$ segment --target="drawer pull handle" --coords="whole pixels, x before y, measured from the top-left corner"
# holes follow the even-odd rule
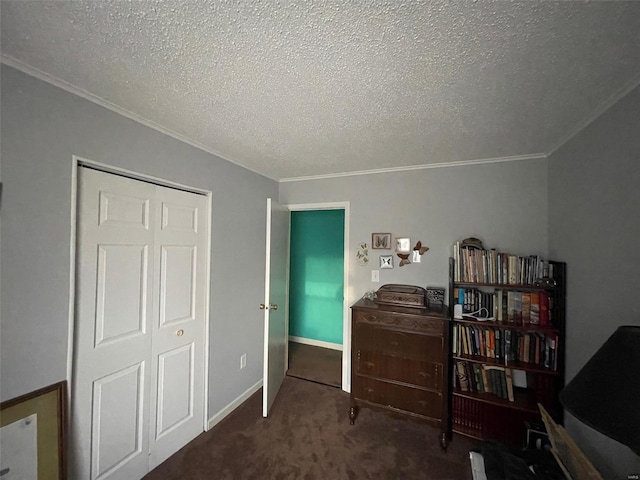
[[[366,389],[367,393],[373,393],[374,391],[374,389],[370,388],[368,388]]]
[[[423,371],[421,372],[419,372],[418,375],[423,376],[421,377],[426,378],[432,376],[428,373]]]
[[[389,343],[391,344],[391,345],[395,347],[399,346],[399,342],[393,341]]]
[[[372,368],[376,365],[372,362],[366,361],[362,363],[368,368]]]

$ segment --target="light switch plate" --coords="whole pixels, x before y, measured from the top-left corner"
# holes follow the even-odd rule
[[[379,282],[379,270],[372,270],[371,273],[371,281],[374,282]]]

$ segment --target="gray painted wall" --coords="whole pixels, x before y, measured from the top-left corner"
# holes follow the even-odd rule
[[[66,378],[68,341],[71,228],[70,223],[73,155],[213,192],[210,337],[209,416],[213,415],[262,379],[263,316],[257,307],[264,297],[265,217],[267,196],[278,198],[277,183],[144,126],[81,98],[3,65],[1,91],[2,180],[3,184],[1,246],[1,310],[2,328],[1,351],[1,399],[5,400]],[[247,368],[239,370],[241,353],[247,353]]]
[[[263,296],[264,228],[265,197],[278,195],[278,184],[3,65],[1,73],[1,123],[3,199],[0,237],[1,275],[1,397],[2,401],[66,378],[68,343],[71,185],[72,155],[213,191],[212,231],[211,340],[209,416],[214,415],[262,378],[262,317],[255,306]],[[640,324],[640,306],[632,300],[640,287],[638,238],[640,217],[635,210],[640,203],[640,138],[637,133],[640,122],[640,89],[636,89],[550,157],[547,186],[547,160],[532,160],[284,183],[279,188],[280,203],[290,204],[350,201],[350,302],[385,283],[447,285],[447,260],[452,242],[472,235],[481,238],[487,246],[520,254],[539,254],[568,262],[568,299],[567,378],[571,378],[619,324]],[[370,242],[373,231],[409,237],[431,248],[416,265],[380,271],[380,284],[370,283],[370,271],[377,266],[379,251],[369,251],[373,266],[359,267],[354,255],[359,242]],[[618,444],[605,438],[569,417],[566,427],[601,471],[614,478],[640,471],[640,459]],[[239,371],[239,355],[248,353],[248,368]]]
[[[549,246],[551,254],[567,262],[568,287],[567,298],[567,382],[571,379],[615,330],[619,325],[640,325],[640,303],[636,300],[640,287],[640,247],[640,212],[640,86],[636,88],[573,138],[549,158]],[[627,475],[640,473],[640,458],[627,448],[601,435],[567,414],[566,428],[606,478],[627,478]]]
[[[285,204],[314,203],[341,201],[350,201],[350,257],[349,300],[352,304],[368,290],[375,290],[385,283],[400,283],[427,286],[448,286],[448,260],[453,242],[472,236],[480,237],[485,246],[522,255],[534,254],[547,255],[547,164],[545,159],[529,160],[365,175],[280,183],[280,203]],[[358,266],[355,256],[359,242],[366,242],[370,245],[372,232],[390,232],[394,236],[409,236],[413,245],[419,240],[431,249],[421,257],[421,263],[398,267],[399,259],[394,255],[394,269],[380,271],[380,283],[371,283],[371,270],[379,268],[379,254],[389,254],[394,252],[379,250],[369,250],[370,266]]]

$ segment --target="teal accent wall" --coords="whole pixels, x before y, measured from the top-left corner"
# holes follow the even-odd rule
[[[344,210],[319,210],[315,211],[291,211],[289,302],[289,335],[299,337],[338,344],[342,344],[344,275]]]

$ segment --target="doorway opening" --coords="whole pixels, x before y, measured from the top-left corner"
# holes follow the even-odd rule
[[[345,208],[324,208],[319,205],[316,209],[293,210],[290,217],[289,284],[288,365],[287,375],[336,387],[344,386],[343,371],[345,308],[346,264],[345,246],[346,214]]]

